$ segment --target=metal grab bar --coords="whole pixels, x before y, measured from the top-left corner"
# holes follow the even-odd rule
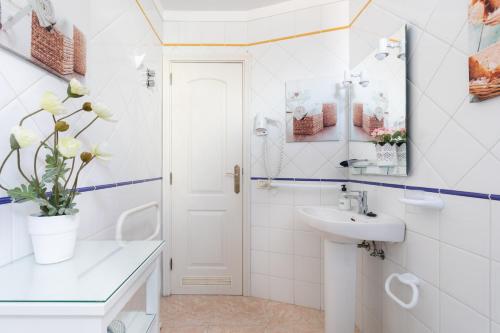
[[[160,206],[158,202],[151,202],[125,211],[119,216],[116,228],[115,235],[115,240],[122,240],[123,238],[122,231],[124,222],[129,216],[141,211],[154,207],[156,208],[156,217],[157,215],[156,227],[154,233],[145,240],[152,240],[160,234],[161,230],[161,217]]]

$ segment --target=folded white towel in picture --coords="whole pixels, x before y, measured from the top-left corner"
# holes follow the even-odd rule
[[[56,24],[56,19],[55,10],[51,0],[31,0],[33,9],[38,17],[39,23],[42,27],[48,27]]]

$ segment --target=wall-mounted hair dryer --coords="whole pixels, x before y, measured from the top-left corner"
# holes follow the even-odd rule
[[[270,180],[279,176],[282,166],[284,151],[284,141],[282,124],[277,120],[265,117],[263,113],[258,113],[255,117],[254,127],[254,131],[255,135],[259,136],[264,137],[263,145],[264,161],[264,166],[266,173],[266,177]],[[269,153],[269,143],[268,139],[269,129],[269,125],[273,125],[275,127],[280,131],[279,145],[279,155],[280,153],[277,169],[275,173],[272,172],[270,165],[271,163]]]

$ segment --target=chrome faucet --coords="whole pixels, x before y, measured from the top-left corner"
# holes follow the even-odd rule
[[[368,213],[368,205],[367,201],[368,197],[368,192],[366,191],[351,191],[346,197],[351,198],[357,201],[358,205],[358,213],[362,215],[367,215]]]

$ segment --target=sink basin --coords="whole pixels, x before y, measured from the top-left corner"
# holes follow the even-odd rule
[[[296,209],[299,218],[310,226],[323,234],[330,241],[341,243],[355,243],[361,240],[395,242],[403,242],[405,233],[405,223],[399,218],[379,213],[377,217],[370,217],[358,214],[352,211],[342,211],[333,207],[320,207],[310,206],[308,207],[299,207]]]
[[[333,207],[322,207],[308,206],[296,208],[297,217],[310,226],[325,236],[324,249],[324,296],[325,318],[325,332],[348,333],[354,332],[355,326],[357,259],[358,250],[356,244],[362,240],[372,241],[403,242],[405,233],[405,224],[401,219],[380,213],[377,217],[370,217],[358,214],[352,211],[343,211]]]

